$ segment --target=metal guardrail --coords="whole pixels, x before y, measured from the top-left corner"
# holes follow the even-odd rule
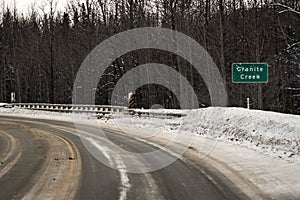
[[[66,112],[93,113],[102,112],[106,113],[111,112],[119,112],[123,111],[126,107],[117,106],[113,106],[103,105],[105,106],[99,105],[83,105],[63,104],[49,104],[31,103],[13,103],[12,106],[15,107],[26,109],[38,110],[53,111]]]
[[[161,118],[165,119],[176,118],[187,116],[186,114],[180,113],[173,113],[157,112],[153,112],[145,110],[146,111],[138,110],[130,109],[128,110],[129,114],[134,115],[141,117],[147,117],[152,118],[150,117],[157,118]]]
[[[37,110],[42,111],[58,112],[67,113],[79,113],[96,114],[94,115],[98,118],[102,118],[101,117],[117,113],[120,113],[124,111],[125,107],[117,106],[113,106],[103,105],[105,106],[99,105],[83,105],[63,104],[55,104],[35,103],[14,103],[12,104],[8,104],[12,107],[17,107],[21,109]]]
[[[11,103],[13,104],[8,104],[4,107],[17,107],[21,109],[25,109],[45,111],[58,112],[68,113],[72,112],[77,113],[86,113],[95,114],[96,118],[101,118],[105,116],[110,116],[114,114],[118,114],[122,113],[128,115],[134,115],[140,117],[148,117],[168,119],[169,118],[176,118],[186,116],[185,114],[179,113],[152,112],[148,110],[141,110],[129,109],[125,107],[120,106],[100,105],[84,105],[62,104],[57,104],[35,103]]]

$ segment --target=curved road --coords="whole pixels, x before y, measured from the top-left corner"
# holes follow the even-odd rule
[[[90,199],[119,200],[159,199],[186,200],[193,199],[197,200],[238,199],[248,199],[238,188],[208,165],[188,158],[178,160],[167,167],[151,173],[138,174],[128,173],[110,168],[100,162],[89,153],[78,136],[72,122],[41,119],[33,119],[9,116],[0,116],[0,159],[7,157],[13,143],[17,144],[9,157],[6,163],[0,162],[0,199],[43,199],[71,199],[86,200]],[[105,129],[105,133],[111,142],[129,151],[136,152],[148,152],[156,150],[158,147],[149,143],[141,141],[119,133],[113,130]],[[116,155],[108,155],[104,150],[103,154],[112,162],[121,162]],[[95,149],[101,150],[101,146],[91,140],[87,139]],[[86,133],[96,131],[97,127],[85,126]],[[133,160],[134,164],[143,166],[152,164]],[[164,158],[173,157],[172,153],[165,151]],[[4,168],[12,163],[9,170],[2,174]],[[129,163],[123,162],[124,168]],[[20,155],[18,159],[13,159]]]

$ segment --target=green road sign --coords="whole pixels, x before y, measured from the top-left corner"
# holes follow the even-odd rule
[[[236,63],[232,64],[232,81],[235,83],[267,83],[268,81],[268,64],[266,63]]]

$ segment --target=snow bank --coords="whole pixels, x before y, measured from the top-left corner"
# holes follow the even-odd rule
[[[176,132],[181,134],[192,133],[202,135],[213,138],[231,141],[242,145],[246,145],[262,149],[266,151],[278,151],[278,152],[288,156],[295,155],[300,155],[300,116],[284,114],[279,113],[239,108],[225,108],[211,107],[197,110],[187,110],[181,111],[171,110],[171,113],[182,113],[187,115],[186,117],[170,119],[159,119],[151,117],[140,118],[136,116],[121,116],[115,119],[111,119],[106,122],[122,127],[135,128],[154,131],[165,132]],[[153,112],[160,112],[157,110],[153,110]],[[166,110],[160,110],[164,112],[169,112]]]
[[[3,107],[8,104],[6,103],[1,103],[0,101],[0,107]]]
[[[184,125],[189,129],[189,127],[198,127],[198,134],[207,134],[217,136],[242,143],[246,141],[253,144],[258,147],[269,148],[276,150],[288,151],[298,155],[300,151],[299,143],[300,145],[300,116],[290,115],[272,112],[234,108],[208,108],[197,111],[189,111]]]

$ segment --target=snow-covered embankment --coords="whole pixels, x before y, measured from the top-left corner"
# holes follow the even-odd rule
[[[152,110],[152,112],[180,112],[188,116],[176,119],[169,119],[143,118],[128,116],[122,116],[116,119],[109,120],[108,123],[117,124],[123,127],[128,127],[152,130],[158,130],[169,133],[176,132],[182,134],[185,132],[203,135],[205,136],[223,140],[227,140],[244,145],[250,146],[268,151],[279,151],[277,152],[288,156],[300,154],[300,116],[284,114],[272,112],[245,109],[241,108],[222,108],[213,107],[209,108],[194,110],[186,110],[182,111],[176,110]]]

